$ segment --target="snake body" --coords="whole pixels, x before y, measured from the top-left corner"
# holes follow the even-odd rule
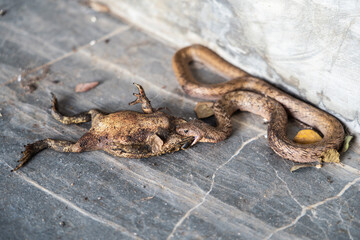
[[[175,54],[172,61],[174,72],[181,86],[186,93],[193,97],[211,100],[218,100],[214,108],[215,116],[218,124],[216,128],[203,125],[197,121],[187,124],[190,126],[197,127],[202,130],[202,135],[200,141],[206,142],[214,142],[223,140],[231,134],[231,121],[229,126],[229,118],[234,111],[238,109],[242,110],[243,101],[253,101],[254,96],[259,103],[249,104],[250,108],[244,110],[257,113],[270,121],[269,124],[268,137],[271,148],[279,155],[284,158],[297,162],[314,162],[319,161],[326,152],[331,149],[339,149],[344,139],[344,129],[341,123],[334,117],[329,114],[294,97],[276,88],[270,84],[258,78],[252,76],[228,62],[211,50],[201,45],[193,45],[180,49]],[[323,136],[322,140],[316,143],[308,144],[299,144],[287,138],[286,133],[287,116],[276,102],[281,103],[286,109],[291,116],[321,132]],[[222,75],[230,79],[229,81],[215,84],[208,84],[197,81],[189,69],[189,64],[193,61],[198,61]],[[249,95],[249,91],[262,96]],[[239,91],[246,91],[242,94],[235,94]],[[254,111],[254,106],[259,107]]]

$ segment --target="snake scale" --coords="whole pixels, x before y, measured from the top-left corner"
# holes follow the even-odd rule
[[[284,158],[292,161],[305,163],[321,161],[325,153],[329,150],[333,149],[338,150],[343,142],[345,133],[342,125],[336,118],[325,112],[300,100],[295,98],[260,79],[252,76],[228,62],[207,47],[200,45],[192,45],[177,51],[173,57],[172,63],[175,74],[183,90],[190,96],[210,100],[218,100],[214,105],[213,109],[217,123],[217,127],[212,127],[199,120],[191,121],[178,126],[177,130],[181,135],[195,136],[195,142],[218,142],[227,138],[232,132],[230,117],[237,110],[248,111],[260,115],[269,121],[268,132],[268,138],[270,147],[279,155]],[[286,134],[286,126],[288,121],[286,110],[294,118],[308,125],[321,132],[323,136],[322,140],[318,142],[310,144],[302,144],[296,143],[288,138]],[[232,80],[223,83],[211,84],[201,83],[195,79],[189,68],[189,64],[193,61],[198,61],[222,75]]]

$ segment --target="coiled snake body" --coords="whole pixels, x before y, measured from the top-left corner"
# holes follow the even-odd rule
[[[344,129],[342,125],[336,118],[325,112],[295,98],[260,79],[251,76],[245,72],[226,61],[211,50],[201,45],[193,45],[177,51],[173,58],[173,68],[176,76],[183,90],[190,96],[205,99],[214,100],[218,100],[215,104],[213,109],[217,123],[217,127],[210,126],[199,120],[195,120],[178,126],[177,131],[183,135],[191,135],[196,137],[195,141],[206,142],[216,142],[221,141],[228,137],[231,133],[231,126],[230,117],[237,109],[251,112],[260,115],[269,121],[268,134],[269,143],[272,149],[279,155],[284,158],[297,162],[312,162],[321,161],[321,159],[328,150],[335,149],[339,149],[344,139]],[[299,144],[287,138],[286,134],[287,114],[283,107],[296,119],[314,128],[322,133],[323,137],[321,141],[310,144]],[[189,69],[189,63],[195,60],[201,62],[222,75],[232,80],[223,83],[213,84],[200,83],[196,80]]]

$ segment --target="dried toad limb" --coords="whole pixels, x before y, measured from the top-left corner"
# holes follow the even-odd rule
[[[105,114],[96,109],[73,116],[65,116],[58,112],[56,98],[53,94],[53,99],[52,114],[55,119],[65,124],[75,124],[92,121],[92,125],[89,131],[82,136],[76,143],[68,141],[49,139],[42,140],[27,145],[19,164],[13,171],[17,170],[21,167],[40,151],[48,148],[60,152],[78,152],[99,150],[103,150],[115,156],[130,158],[145,158],[174,152],[184,148],[190,145],[194,138],[180,135],[175,132],[176,125],[186,122],[185,120],[167,114],[160,111],[154,111],[141,85],[135,84],[139,91],[139,94],[133,94],[138,98],[129,104],[141,103],[144,113],[140,113],[132,111],[120,111],[115,113]]]

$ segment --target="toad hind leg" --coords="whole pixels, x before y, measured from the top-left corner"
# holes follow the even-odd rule
[[[39,152],[45,149],[49,148],[59,152],[81,152],[83,151],[81,147],[79,147],[79,144],[73,142],[60,140],[48,139],[43,139],[45,140],[40,140],[33,143],[25,146],[25,151],[21,152],[23,153],[23,157],[19,160],[18,159],[19,164],[12,170],[10,171],[15,171],[19,169],[35,155]]]
[[[51,92],[52,98],[52,108],[51,112],[53,117],[60,122],[64,124],[78,124],[91,121],[96,115],[100,113],[100,111],[95,109],[72,116],[66,116],[61,114],[58,110],[58,104],[56,96],[52,93]]]
[[[134,83],[134,85],[138,88],[139,92],[138,94],[136,93],[132,94],[137,97],[137,99],[129,103],[129,105],[134,105],[138,103],[141,103],[143,112],[146,113],[154,113],[154,111],[151,105],[150,101],[146,96],[145,92],[141,85]]]
[[[162,155],[163,154],[172,153],[178,151],[182,149],[184,150],[188,148],[194,140],[194,137],[190,136],[191,137],[184,137],[174,133],[168,137],[167,141],[163,144],[161,148],[156,151],[153,151],[153,146],[149,145],[138,145],[134,144],[132,145],[128,145],[116,144],[105,149],[104,150],[112,155],[120,157],[131,158],[135,158],[139,159]]]
[[[155,156],[162,151],[163,145],[164,145],[164,141],[156,134],[149,134],[145,141],[146,144],[131,144],[127,145],[127,144],[112,143],[108,144],[108,146],[105,151],[112,152],[116,152],[118,153],[112,155],[123,156],[123,155],[130,156],[137,156],[140,158],[146,155],[151,154]]]

